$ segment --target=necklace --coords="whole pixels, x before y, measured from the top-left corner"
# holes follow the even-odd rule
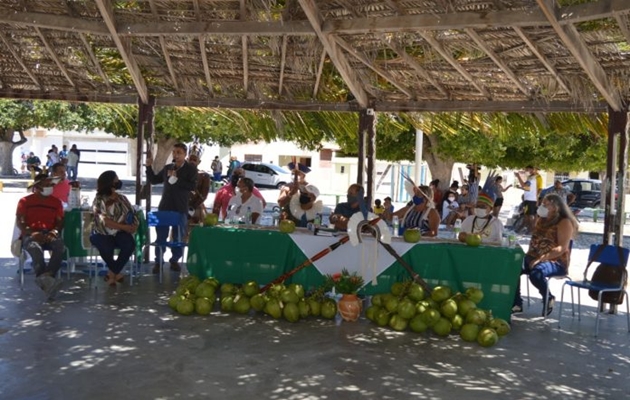
[[[476,220],[481,219],[475,216],[475,217],[473,221],[473,226],[472,233],[483,233],[490,223],[493,218],[492,216],[486,220],[480,230]],[[479,229],[477,232],[474,232],[478,229]]]

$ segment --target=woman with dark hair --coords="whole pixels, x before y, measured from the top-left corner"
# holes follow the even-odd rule
[[[89,240],[98,250],[101,257],[105,262],[109,270],[105,280],[110,286],[116,286],[116,283],[123,281],[123,276],[121,272],[132,255],[135,248],[135,241],[133,235],[137,230],[139,222],[134,210],[127,197],[117,192],[123,186],[115,172],[110,170],[102,173],[97,180],[97,193],[92,206],[93,214],[92,233]],[[118,257],[114,259],[115,248],[120,250]]]
[[[437,236],[440,221],[440,217],[433,202],[433,194],[430,187],[423,185],[418,187],[414,187],[414,195],[411,201],[404,207],[394,212],[392,217],[397,215],[401,222],[400,233],[404,232],[405,229],[414,228],[418,228],[422,236],[433,237]]]
[[[252,179],[244,177],[246,178],[240,178],[237,184],[238,191],[235,194],[229,201],[227,217],[228,220],[238,220],[246,223],[256,224],[259,217],[263,212],[263,205],[261,200],[253,194],[254,184]],[[245,217],[246,219],[249,213],[250,221],[245,221]]]
[[[570,243],[573,237],[578,230],[578,223],[575,217],[561,197],[556,194],[548,194],[543,199],[537,210],[537,218],[527,254],[524,260],[522,274],[527,274],[531,282],[539,291],[543,299],[547,291],[547,277],[567,275],[570,261]],[[523,301],[520,294],[520,279],[519,279],[512,313],[522,312]],[[542,312],[543,316],[548,315],[552,312],[554,304],[554,298],[550,292]]]

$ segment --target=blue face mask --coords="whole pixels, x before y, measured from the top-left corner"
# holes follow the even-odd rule
[[[419,205],[423,203],[424,202],[424,198],[416,196],[413,196],[413,201],[414,205]]]

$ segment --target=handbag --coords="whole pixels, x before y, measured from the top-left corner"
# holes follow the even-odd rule
[[[624,290],[627,285],[626,270],[625,266],[617,266],[601,263],[596,268],[591,278],[591,282],[601,284],[619,286],[622,282]],[[622,304],[624,299],[624,292],[620,290],[621,291],[609,292],[604,292],[602,295],[602,302],[612,304]],[[598,300],[598,296],[599,292],[594,290],[589,290],[589,296],[594,300]],[[623,260],[623,254],[621,248],[618,248],[619,252],[619,260]],[[598,249],[593,258],[597,258],[597,255],[602,251]]]

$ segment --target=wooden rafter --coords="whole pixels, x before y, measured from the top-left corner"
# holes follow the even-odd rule
[[[377,67],[374,62],[367,59],[364,55],[360,53],[349,44],[339,37],[335,37],[334,41],[335,40],[339,46],[346,50],[347,52],[373,71],[380,76],[386,80],[410,98],[413,97],[411,89],[407,88],[395,79],[386,71],[381,68]]]
[[[243,78],[244,92],[247,97],[248,91],[249,65],[248,56],[248,39],[247,35],[242,35],[241,40],[242,44],[243,64]],[[245,3],[245,0],[240,0],[240,20],[245,22],[247,10]]]
[[[419,34],[452,66],[456,69],[459,74],[461,75],[468,81],[484,96],[488,99],[491,99],[491,96],[487,89],[476,81],[459,63],[458,61],[454,59],[452,55],[429,33],[420,31]]]
[[[618,13],[614,13],[614,16],[617,23],[619,27],[627,42],[630,43],[630,29],[628,26],[628,17],[629,16]]]
[[[529,48],[532,52],[539,60],[556,80],[564,91],[568,94],[571,95],[572,92],[562,78],[556,69],[539,48],[536,43],[532,42],[529,38],[525,33],[522,28],[518,27],[513,27],[514,30]]]
[[[432,85],[444,96],[449,99],[449,94],[442,84],[441,84],[427,71],[419,64],[415,58],[410,55],[401,47],[396,44],[392,43],[392,41],[381,38],[382,41],[391,49],[395,52],[410,66],[424,79],[428,81]]]
[[[401,15],[405,14],[405,13],[404,9],[397,4],[396,0],[385,0],[385,3],[393,10],[399,15]]]
[[[338,47],[334,39],[329,35],[324,34],[321,30],[322,23],[320,14],[317,6],[313,0],[299,0],[300,5],[328,55],[354,96],[359,105],[363,108],[368,108],[368,97],[366,92],[360,83],[358,78],[355,73],[350,67],[348,61]]]
[[[318,92],[324,65],[325,64],[326,54],[326,50],[324,49],[321,54],[320,58],[316,75],[315,83],[313,89],[313,98],[316,98],[317,92]]]
[[[177,91],[179,90],[176,75],[173,67],[164,36],[160,34],[159,40],[162,52],[174,87]],[[158,15],[158,11],[156,6],[154,0],[149,0],[149,2],[152,14],[157,19]]]
[[[201,33],[198,37],[200,52],[204,74],[206,82],[208,89],[209,95],[213,94],[212,82],[210,74],[210,70],[209,65],[207,54],[205,46],[205,36]],[[200,22],[202,18],[201,14],[201,10],[199,4],[199,0],[193,0],[193,6],[195,13],[196,20]]]
[[[100,63],[97,58],[90,44],[87,39],[85,34],[79,32],[79,36],[84,46],[84,48],[89,57],[96,69],[99,75],[102,79],[109,92],[112,89],[109,80],[104,72],[101,67]]]
[[[138,65],[130,51],[123,41],[118,35],[115,26],[113,11],[110,0],[95,0],[98,7],[99,11],[120,54],[127,67],[139,96],[142,102],[146,105],[149,101],[149,96],[146,83],[140,72]]]
[[[282,93],[283,83],[285,66],[286,62],[286,56],[288,41],[288,36],[284,35],[286,36],[283,36],[281,54],[280,76],[278,93],[281,97]]]
[[[26,65],[24,61],[19,54],[15,49],[9,40],[3,33],[0,33],[0,38],[15,59],[20,65],[25,72],[30,78],[34,83],[37,86],[41,88],[41,84],[39,81],[31,71]]]
[[[57,55],[43,33],[42,33],[40,28],[35,28],[35,30],[47,51],[50,56],[56,64],[59,69],[68,81],[72,87],[76,87],[76,85],[70,76],[67,70],[64,65],[59,59]]]
[[[618,91],[610,84],[604,70],[589,50],[576,29],[573,25],[564,26],[560,25],[556,16],[556,9],[552,3],[548,0],[536,0],[549,22],[564,44],[581,66],[599,92],[611,107],[615,111],[621,111],[623,107]]]

